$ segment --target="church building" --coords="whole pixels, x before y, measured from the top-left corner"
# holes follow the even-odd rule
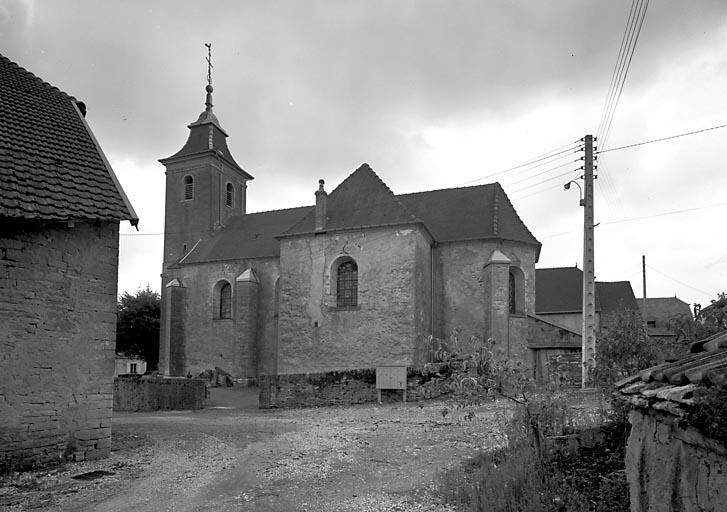
[[[535,312],[535,266],[541,246],[519,217],[499,183],[395,195],[369,165],[363,164],[329,192],[322,178],[301,194],[300,202],[309,206],[253,213],[246,212],[246,193],[253,176],[235,161],[226,143],[227,135],[213,111],[211,85],[207,86],[206,110],[189,127],[189,138],[180,151],[159,161],[166,167],[166,198],[162,293],[162,317],[159,368],[164,375],[181,376],[219,367],[241,382],[253,382],[259,375],[316,372],[394,365],[414,365],[425,361],[425,341],[430,335],[493,338],[500,353],[533,363],[528,344],[528,316]]]

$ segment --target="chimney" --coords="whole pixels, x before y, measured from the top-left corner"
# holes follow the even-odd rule
[[[315,192],[316,200],[315,227],[315,231],[321,231],[325,228],[327,209],[327,197],[328,195],[324,189],[324,179],[319,179],[319,189]]]

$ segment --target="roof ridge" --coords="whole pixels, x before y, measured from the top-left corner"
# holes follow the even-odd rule
[[[366,166],[386,190],[390,192],[395,202],[412,218],[410,219],[414,221],[423,223],[423,221],[410,210],[397,196],[376,172],[370,166],[368,163],[364,163],[358,168],[360,169]]]
[[[509,197],[499,182],[493,182],[497,189],[499,189],[502,193],[509,206],[510,206],[516,217],[525,228],[528,234],[534,239],[539,242],[535,236],[530,230],[527,225],[520,216],[516,209],[512,203]]]
[[[575,269],[581,271],[583,270],[575,266],[569,266],[567,267],[552,267],[538,268],[534,269],[537,271],[542,270],[560,270]]]
[[[493,189],[493,215],[492,224],[493,233],[496,237],[500,234],[498,232],[499,218],[499,204],[498,183]]]
[[[33,79],[47,90],[64,98],[74,102],[78,102],[78,99],[46,81],[26,69],[2,54],[0,54],[0,60],[14,67],[27,75],[30,75]]]
[[[492,182],[490,183],[482,184],[478,185],[464,186],[452,187],[448,187],[436,189],[431,189],[422,191],[414,192],[410,192],[398,194],[394,194],[398,197],[405,196],[411,196],[419,194],[425,194],[429,193],[434,192],[457,190],[463,190],[479,188],[484,188],[491,187],[498,182]]]
[[[316,205],[301,205],[303,206],[289,207],[276,209],[260,211],[256,212],[251,212],[243,214],[235,215],[230,217],[241,217],[255,215],[260,214],[280,212],[285,211],[299,209],[308,208],[312,208]]]

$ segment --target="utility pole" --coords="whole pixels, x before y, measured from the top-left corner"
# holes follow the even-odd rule
[[[582,334],[582,389],[593,387],[593,375],[596,364],[595,302],[595,276],[594,253],[594,197],[593,135],[586,135],[584,139],[584,202],[583,277],[582,312],[583,319]]]
[[[645,324],[647,320],[647,302],[646,279],[646,272],[645,255],[642,255],[642,268],[643,290],[643,304],[642,315]]]

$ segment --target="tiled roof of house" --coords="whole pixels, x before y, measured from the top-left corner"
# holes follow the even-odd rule
[[[554,313],[567,313],[582,312],[582,288],[583,278],[582,270],[576,267],[561,267],[559,268],[550,268],[536,269],[535,278],[536,291],[535,296],[535,314]],[[600,306],[597,295],[596,300],[596,309],[600,310]]]
[[[666,324],[670,319],[678,317],[691,317],[692,313],[689,304],[675,297],[657,297],[644,299],[640,298],[636,299],[642,314],[644,313],[644,300],[646,300],[646,311],[647,315],[646,320],[655,320],[660,323]]]
[[[527,229],[499,184],[494,184],[463,188],[438,190],[396,196],[368,165],[364,164],[332,191],[327,199],[327,212],[326,231],[409,224],[421,224],[439,243],[466,240],[495,238],[516,241],[534,245],[539,249],[541,245]],[[280,255],[276,237],[315,233],[315,206],[290,209],[231,217],[224,229],[215,237],[199,244],[182,262],[183,264]]]
[[[186,257],[180,261],[184,264],[252,258],[279,257],[279,241],[274,237],[301,219],[313,206],[302,207],[256,213],[230,217],[225,228],[214,237],[194,247]]]
[[[559,268],[550,268],[536,269],[536,301],[535,310],[536,314],[571,313],[580,313],[582,309],[583,271],[575,267],[561,267]],[[596,281],[596,311],[609,312],[624,309],[638,311],[638,306],[630,282],[626,281],[610,282]]]
[[[21,219],[58,220],[130,220],[135,224],[138,220],[103,153],[83,117],[85,107],[73,98],[0,55],[0,217]]]
[[[691,404],[694,390],[701,385],[727,385],[727,331],[723,331],[692,345],[693,354],[674,362],[666,363],[652,367],[616,383],[617,389],[633,406],[648,407],[680,415],[682,406]]]
[[[596,281],[596,292],[602,313],[622,310],[640,311],[634,295],[633,290],[629,281],[606,282]]]

